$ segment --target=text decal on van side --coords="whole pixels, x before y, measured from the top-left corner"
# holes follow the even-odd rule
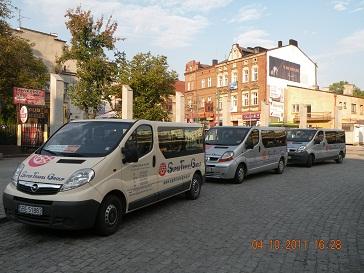
[[[164,176],[166,173],[172,173],[189,169],[197,168],[201,166],[201,162],[196,162],[195,158],[192,158],[190,162],[186,162],[185,160],[180,160],[180,162],[178,163],[169,162],[167,166],[165,163],[161,163],[160,165],[159,172],[160,176]]]
[[[54,156],[36,155],[35,155],[28,161],[29,166],[34,167],[36,167],[47,164],[50,161],[55,158]]]

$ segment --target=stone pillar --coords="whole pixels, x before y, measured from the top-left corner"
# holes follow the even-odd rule
[[[48,139],[48,125],[46,124],[44,125],[43,138],[43,142],[45,143]]]
[[[21,132],[22,126],[23,125],[19,124],[17,126],[17,146],[19,146],[20,148],[21,145],[22,131]]]
[[[185,102],[184,97],[180,92],[176,92],[176,98],[175,115],[176,113],[175,120],[177,122],[184,122],[185,116]]]
[[[230,111],[230,107],[227,94],[226,96],[222,96],[222,121],[224,126],[232,125],[230,123],[230,118],[231,116]]]
[[[50,74],[50,136],[64,124],[64,81],[60,75],[56,74]]]
[[[261,103],[261,107],[260,120],[259,126],[269,126],[269,104],[266,104],[268,103],[262,101]]]
[[[300,120],[299,124],[299,128],[307,128],[307,106],[304,104],[299,104],[299,120]]]
[[[334,128],[341,129],[342,129],[342,111],[341,107],[335,106],[335,115]]]
[[[122,119],[132,119],[133,117],[133,90],[127,85],[122,85]]]

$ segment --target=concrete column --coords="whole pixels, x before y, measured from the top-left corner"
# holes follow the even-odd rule
[[[133,117],[133,90],[127,85],[122,85],[122,119],[132,119]]]
[[[19,146],[20,148],[21,145],[22,131],[21,132],[22,126],[23,125],[19,124],[17,126],[17,146]]]
[[[334,128],[341,129],[342,129],[342,111],[341,107],[335,106],[335,115]]]
[[[231,117],[230,108],[228,97],[227,95],[223,96],[222,97],[222,119],[223,125],[231,125],[230,122]]]
[[[48,139],[48,125],[46,124],[44,125],[43,138],[43,142],[45,143]]]
[[[300,119],[299,128],[307,128],[307,106],[304,104],[299,104],[299,115]]]
[[[63,109],[64,104],[64,80],[57,74],[50,74],[50,136],[64,124],[64,112],[63,114],[64,108]]]
[[[266,104],[268,103],[262,101],[261,104],[260,122],[260,126],[269,126],[269,104]]]
[[[184,122],[185,116],[185,101],[184,97],[180,92],[176,92],[176,103],[175,114],[176,112],[175,121],[178,122]]]

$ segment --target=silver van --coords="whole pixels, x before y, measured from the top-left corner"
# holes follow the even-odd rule
[[[277,173],[283,173],[287,160],[286,132],[284,128],[263,127],[218,126],[210,128],[205,137],[206,174],[206,178],[229,179],[233,179],[234,183],[242,183],[248,174],[275,169]]]
[[[346,153],[345,138],[345,131],[337,129],[320,129],[308,128],[306,129],[291,129],[287,130],[288,163],[299,163],[304,164],[308,167],[312,166],[314,162],[333,159],[338,163],[342,163]]]

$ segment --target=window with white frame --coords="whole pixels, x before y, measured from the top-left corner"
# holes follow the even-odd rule
[[[258,105],[258,93],[257,91],[253,91],[252,93],[251,91],[251,105]]]
[[[344,102],[343,105],[343,109],[347,109],[346,104],[346,102]]]
[[[208,102],[211,102],[212,98],[211,100],[211,96],[210,95],[207,99]]]
[[[212,86],[211,77],[208,78],[207,86],[210,87]]]
[[[363,105],[360,105],[360,115],[363,115],[364,114],[364,110]]]
[[[242,78],[243,83],[245,83],[249,82],[249,70],[248,68],[244,68],[243,71],[243,80]]]
[[[356,114],[356,104],[351,104],[351,112],[352,114]]]
[[[219,98],[218,101],[218,107],[219,111],[222,110],[222,98]]]
[[[231,112],[236,112],[237,110],[237,97],[236,95],[232,95],[231,98]]]
[[[188,102],[188,108],[192,108],[192,99],[189,99]]]
[[[232,77],[231,81],[232,83],[237,82],[238,76],[237,71],[233,71],[232,73]]]
[[[218,78],[218,87],[222,87],[223,85],[223,77],[221,74]]]
[[[247,92],[243,92],[242,95],[242,105],[245,106],[249,106],[249,93]]]
[[[202,79],[201,82],[201,88],[205,88],[205,79]]]
[[[200,102],[200,107],[205,107],[205,98],[202,98]]]
[[[228,76],[229,75],[225,74],[224,79],[224,86],[228,86]]]
[[[187,85],[187,90],[190,91],[191,89],[191,82],[188,82]]]
[[[299,104],[293,104],[292,107],[292,113],[298,113],[299,111]]]
[[[252,81],[257,81],[258,79],[258,68],[257,66],[253,66],[252,71]]]

